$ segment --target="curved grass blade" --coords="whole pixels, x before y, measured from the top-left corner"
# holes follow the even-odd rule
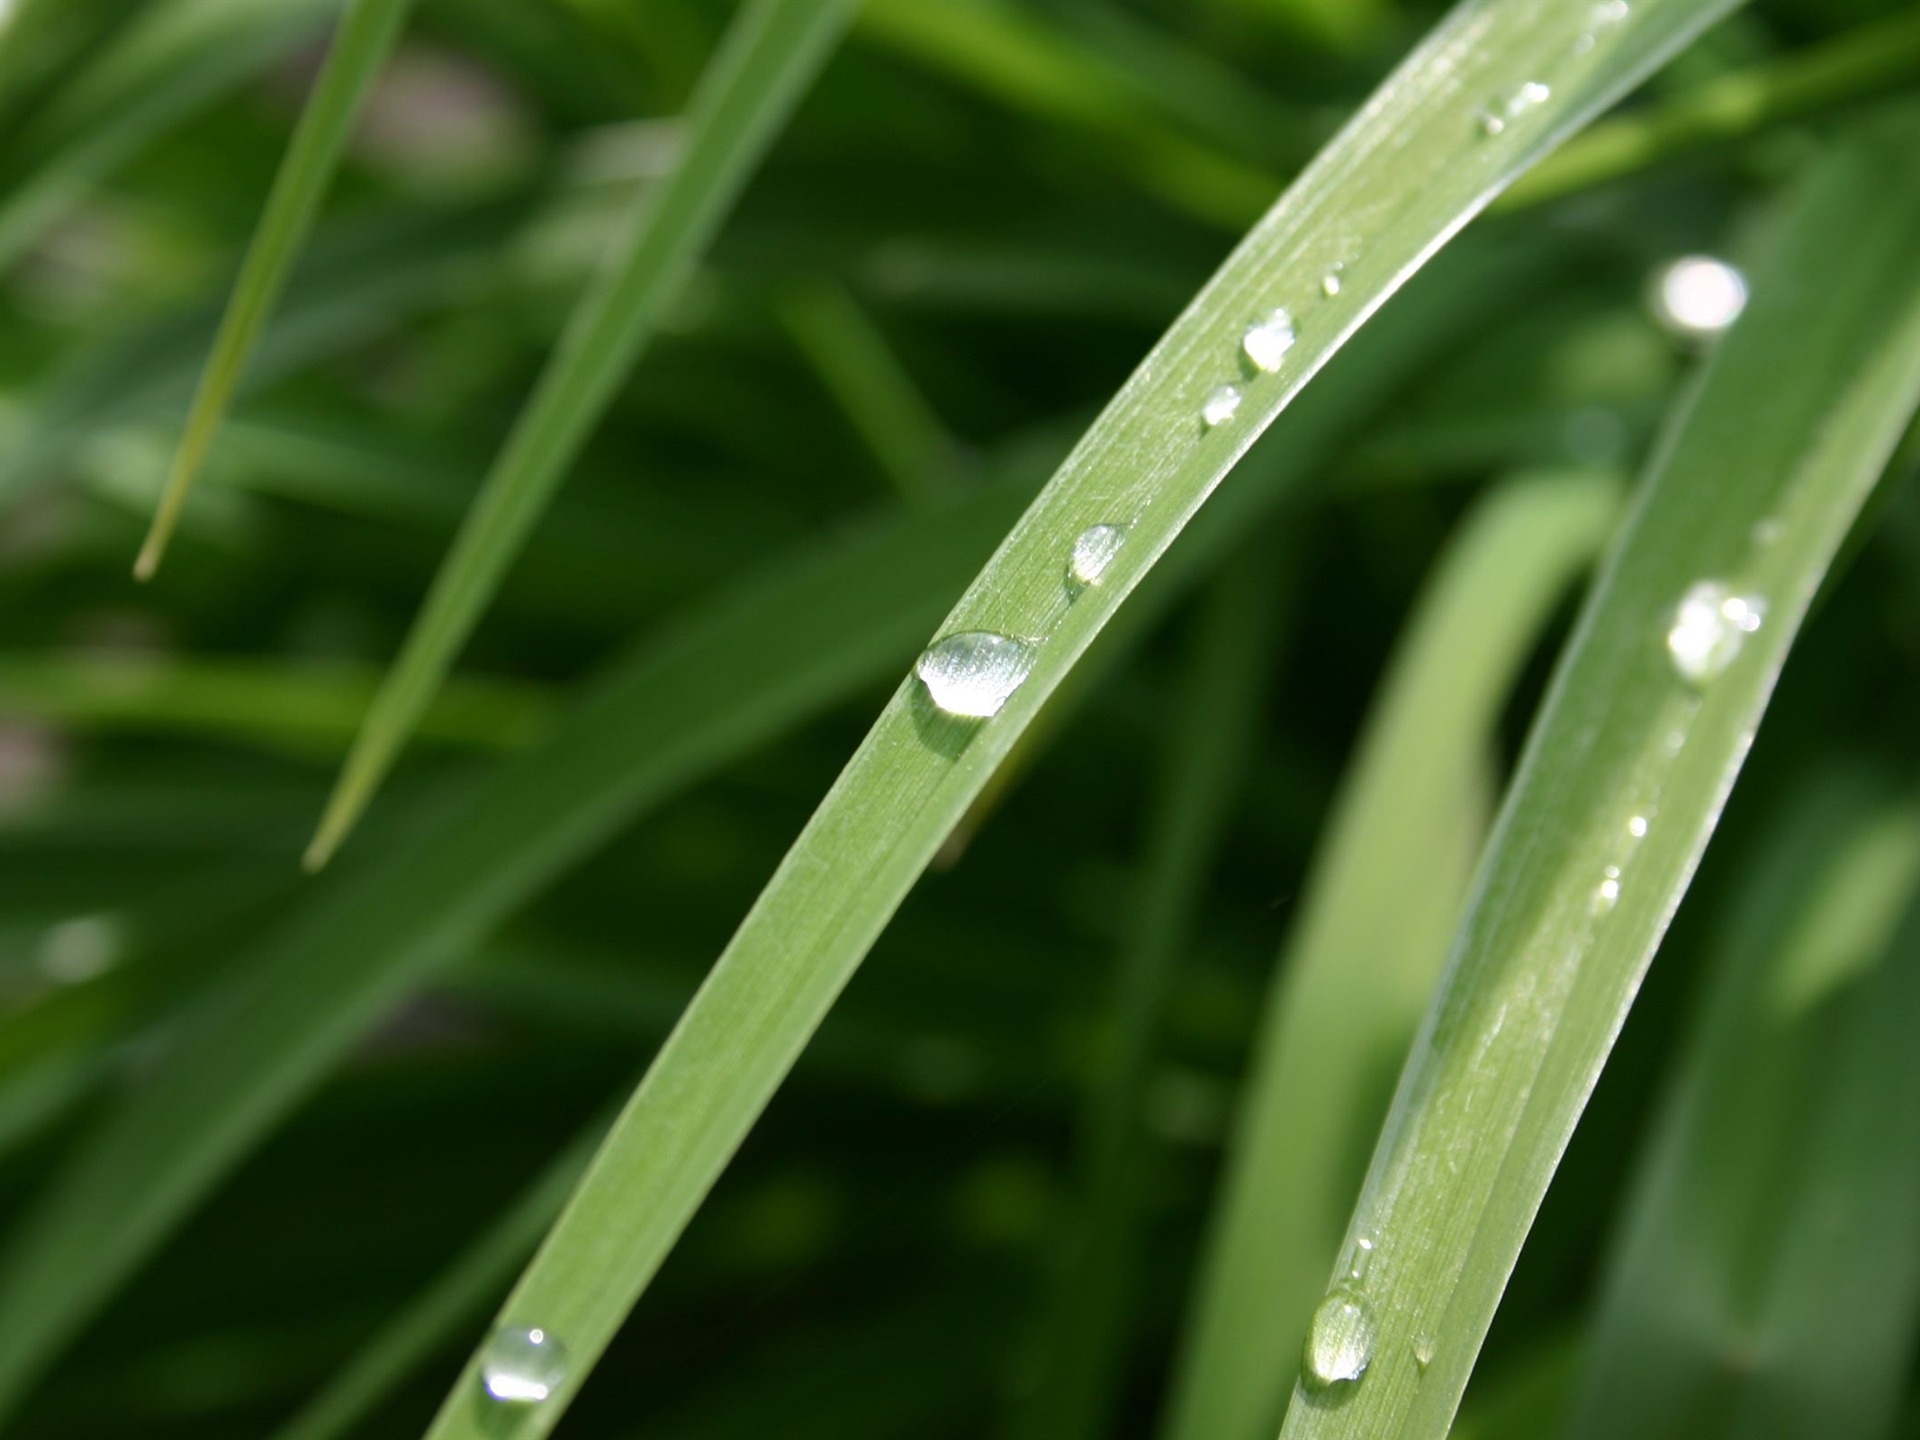
[[[514,1271],[533,1250],[587,1164],[606,1130],[603,1118],[567,1147],[471,1246],[362,1346],[331,1382],[274,1435],[271,1440],[330,1440],[352,1433],[408,1376],[484,1310],[510,1282]]]
[[[1683,1078],[1649,1143],[1608,1278],[1569,1440],[1872,1437],[1888,1433],[1907,1380],[1920,1275],[1920,1052],[1911,1042],[1920,1020],[1920,811],[1911,802],[1888,804],[1885,778],[1853,775],[1821,785],[1788,811],[1753,873],[1705,998]]]
[[[544,748],[502,772],[463,809],[421,827],[417,845],[328,878],[286,926],[247,954],[163,1067],[57,1178],[19,1228],[0,1275],[0,1408],[2,1412],[152,1250],[396,1000],[621,825],[760,742],[893,670],[1020,512],[1028,491],[1010,485],[985,488],[955,505],[853,535],[812,564],[763,577],[690,618],[616,667]],[[1281,491],[1322,467],[1334,446],[1414,372],[1446,352],[1486,317],[1534,293],[1564,256],[1538,242],[1526,248],[1461,246],[1361,337],[1203,515],[1154,573],[1143,602],[1225,550]],[[170,801],[163,828],[174,837],[192,825]],[[118,802],[110,810],[113,832],[124,834],[129,808]],[[187,814],[204,816],[206,797],[195,794]]]
[[[1108,1433],[1118,1399],[1116,1383],[1134,1328],[1138,1237],[1152,1174],[1153,1147],[1142,1123],[1151,1071],[1160,1047],[1162,1015],[1245,777],[1271,676],[1281,615],[1279,573],[1268,561],[1269,547],[1256,535],[1213,584],[1199,624],[1183,710],[1155,799],[1139,901],[1116,969],[1099,1072],[1077,1134],[1083,1153],[1078,1199],[1070,1216],[1058,1286],[1043,1312],[1038,1385],[1018,1408],[1010,1432],[1039,1440],[1083,1440]]]
[[[686,148],[673,173],[643,198],[623,253],[590,286],[469,513],[372,708],[333,792],[305,860],[311,870],[324,865],[370,801],[539,516],[639,353],[660,313],[718,227],[799,97],[827,57],[853,9],[853,0],[749,0],[724,39],[692,101]]]
[[[1713,828],[1810,600],[1920,398],[1920,190],[1910,184],[1919,119],[1907,113],[1836,150],[1798,194],[1754,283],[1754,303],[1722,344],[1667,440],[1567,652],[1522,761],[1447,972],[1422,1024],[1348,1234],[1345,1266],[1365,1273],[1332,1293],[1363,1308],[1369,1363],[1358,1380],[1296,1390],[1282,1433],[1289,1440],[1416,1440],[1444,1435],[1535,1211],[1659,940]]]
[[[1122,389],[948,617],[944,633],[989,632],[1025,642],[1032,667],[985,724],[939,712],[917,681],[903,682],[741,926],[632,1100],[572,1202],[500,1316],[501,1325],[549,1329],[568,1345],[575,1367],[541,1404],[504,1420],[486,1413],[476,1357],[456,1385],[431,1432],[435,1440],[481,1436],[504,1425],[519,1437],[547,1434],[891,914],[1017,738],[1108,619],[1255,438],[1352,331],[1500,187],[1726,7],[1711,0],[1640,4],[1599,34],[1585,28],[1588,12],[1494,0],[1463,5],[1411,56],[1235,252]],[[1093,525],[1125,525],[1127,538],[1096,586],[1072,590],[1065,571],[1076,538]],[[1242,369],[1249,322],[1266,324],[1253,354],[1273,359],[1273,307],[1297,307],[1298,335],[1274,374]],[[1328,297],[1321,282],[1337,264],[1343,281]]]
[[[1358,750],[1308,885],[1298,926],[1280,962],[1254,1051],[1167,1425],[1180,1440],[1252,1440],[1277,1428],[1306,1324],[1336,1253],[1359,1174],[1353,1137],[1374,1133],[1454,929],[1486,826],[1476,786],[1510,685],[1570,583],[1597,555],[1617,514],[1619,486],[1600,475],[1553,475],[1510,482],[1481,502],[1451,546],[1413,618]]]
[[[249,355],[282,290],[294,256],[306,238],[368,90],[397,39],[412,0],[349,0],[313,91],[303,111],[253,237],[191,407],[156,513],[134,566],[135,578],[148,579],[155,573],[195,477],[233,397]]]

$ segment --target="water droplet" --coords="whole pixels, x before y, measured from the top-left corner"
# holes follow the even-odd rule
[[[953,633],[935,642],[921,655],[915,669],[934,704],[948,714],[972,718],[988,718],[996,714],[1030,674],[1036,656],[1033,645],[995,632],[977,631]]]
[[[1431,1364],[1436,1352],[1435,1342],[1432,1337],[1423,1335],[1414,1341],[1413,1352],[1416,1365],[1420,1373],[1424,1375]]]
[[[1595,914],[1603,914],[1611,911],[1617,903],[1620,895],[1620,878],[1621,872],[1618,866],[1609,865],[1605,868],[1603,881],[1596,887],[1591,908]]]
[[[1504,132],[1510,122],[1517,120],[1530,110],[1546,102],[1551,96],[1551,87],[1539,81],[1528,81],[1520,86],[1501,106],[1481,110],[1478,118],[1481,131],[1490,136]]]
[[[1099,523],[1080,532],[1073,545],[1068,566],[1068,579],[1077,586],[1093,586],[1099,584],[1103,575],[1124,546],[1127,535],[1127,526]]]
[[[1499,112],[1492,109],[1482,109],[1476,116],[1478,126],[1483,134],[1491,137],[1503,133],[1506,128],[1506,118]]]
[[[1248,324],[1242,339],[1242,349],[1249,363],[1261,373],[1274,373],[1280,368],[1285,356],[1295,342],[1296,334],[1291,314],[1285,308],[1274,308]]]
[[[1373,1240],[1365,1236],[1356,1238],[1347,1269],[1348,1280],[1356,1285],[1364,1281],[1370,1268],[1375,1248]]]
[[[548,1331],[536,1328],[503,1328],[493,1335],[482,1353],[480,1375],[486,1392],[497,1401],[532,1405],[545,1401],[567,1377],[569,1360],[565,1345]]]
[[[1680,602],[1666,644],[1676,671],[1690,684],[1701,685],[1720,675],[1737,657],[1746,635],[1758,630],[1764,619],[1766,604],[1757,598],[1738,594],[1719,581],[1701,581],[1690,588]]]
[[[1358,1293],[1343,1287],[1331,1291],[1320,1304],[1312,1318],[1303,1356],[1303,1381],[1310,1389],[1321,1390],[1333,1385],[1358,1381],[1371,1362],[1376,1330],[1371,1313]]]
[[[1629,0],[1604,0],[1595,5],[1590,13],[1589,23],[1597,27],[1606,27],[1623,23],[1630,17],[1631,9]]]
[[[1323,274],[1320,283],[1322,294],[1331,299],[1340,293],[1344,282],[1344,263],[1336,262]]]
[[[1204,425],[1210,429],[1229,422],[1237,413],[1243,397],[1237,386],[1227,384],[1218,387],[1208,394],[1203,404],[1201,414]]]
[[[1730,327],[1743,312],[1749,295],[1746,281],[1738,269],[1714,256],[1687,256],[1671,262],[1657,274],[1652,293],[1652,311],[1660,324],[1678,338],[1696,343],[1713,339]]]
[[[1649,824],[1647,817],[1636,814],[1629,819],[1627,826],[1629,834],[1636,839],[1644,838],[1648,832]]]

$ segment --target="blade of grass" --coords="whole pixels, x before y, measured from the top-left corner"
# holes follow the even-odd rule
[[[1549,202],[1771,126],[1891,91],[1920,75],[1920,9],[1909,9],[1772,63],[1720,77],[1639,113],[1615,117],[1592,128],[1512,187],[1499,203],[1502,210]]]
[[[1280,963],[1257,1038],[1168,1419],[1168,1434],[1186,1439],[1250,1440],[1277,1427],[1306,1325],[1337,1249],[1359,1175],[1354,1137],[1373,1134],[1452,935],[1485,828],[1472,788],[1514,678],[1572,580],[1598,553],[1618,511],[1618,484],[1598,476],[1560,475],[1513,481],[1482,500],[1442,560],[1384,681],[1307,887],[1298,924]]]
[[[1142,1120],[1168,996],[1238,799],[1272,675],[1280,619],[1280,574],[1271,563],[1272,543],[1257,535],[1212,584],[1193,649],[1182,717],[1170,744],[1153,804],[1139,901],[1116,966],[1098,1072],[1078,1129],[1081,1175],[1056,1286],[1043,1311],[1038,1384],[1015,1409],[1010,1433],[1040,1440],[1077,1440],[1107,1433],[1119,1398],[1115,1384],[1132,1338],[1139,1234],[1152,1178],[1154,1150]]]
[[[901,899],[1020,734],[1104,624],[1248,446],[1342,341],[1495,191],[1728,6],[1715,3],[1642,3],[1600,36],[1583,28],[1588,13],[1498,0],[1461,6],[1409,59],[1242,244],[1135,373],[983,570],[942,629],[1031,638],[1032,668],[996,717],[981,725],[939,713],[915,680],[901,685],[722,955],[502,1314],[501,1324],[551,1329],[576,1357],[573,1370],[539,1406],[504,1421],[485,1412],[477,1356],[453,1388],[430,1434],[437,1440],[480,1436],[505,1424],[517,1436],[545,1435],[559,1420],[610,1338]],[[1299,307],[1299,336],[1278,375],[1245,377],[1239,356],[1247,324],[1282,303]],[[1076,537],[1093,524],[1128,525],[1128,538],[1098,584],[1075,596],[1062,573]],[[1237,377],[1247,386],[1231,416],[1203,426],[1201,409],[1222,382]],[[1335,264],[1345,266],[1336,294],[1324,297],[1321,281]],[[1502,108],[1492,134],[1479,113],[1489,102]]]
[[[1707,990],[1683,1076],[1647,1148],[1611,1265],[1569,1437],[1876,1437],[1889,1430],[1907,1379],[1920,1272],[1920,1059],[1911,1039],[1920,1024],[1920,814],[1911,803],[1888,804],[1885,777],[1829,778],[1788,810],[1752,874]]]
[[[353,1433],[397,1387],[496,1300],[559,1211],[605,1132],[604,1117],[569,1145],[475,1241],[410,1302],[366,1341],[328,1385],[272,1436],[274,1440],[329,1440]]]
[[[724,39],[692,101],[684,152],[670,175],[644,196],[620,252],[581,299],[562,339],[459,532],[350,753],[306,857],[310,870],[324,865],[368,804],[542,511],[612,398],[698,254],[704,250],[799,98],[831,51],[853,8],[853,0],[748,0]]]
[[[989,486],[949,508],[893,521],[843,541],[809,565],[762,577],[691,616],[617,666],[541,750],[503,771],[464,809],[422,829],[418,845],[327,878],[294,918],[236,963],[234,975],[161,1067],[55,1180],[21,1228],[0,1271],[0,1412],[219,1179],[335,1064],[395,1000],[621,825],[782,729],[892,671],[1018,513],[1027,489]],[[1490,315],[1529,300],[1565,256],[1540,244],[1459,247],[1359,337],[1156,568],[1135,604],[1164,603],[1243,533],[1284,488],[1320,471],[1335,447],[1411,375],[1448,353]],[[172,842],[206,824],[207,794],[164,794],[155,827]],[[138,803],[118,793],[63,822],[88,834],[106,825],[123,836]]]
[[[326,753],[338,752],[350,738],[378,676],[363,667],[337,664],[299,667],[254,661],[66,656],[0,656],[0,717],[46,720],[67,729],[161,731],[201,737],[220,737]],[[421,736],[440,742],[491,748],[522,748],[536,741],[549,727],[555,710],[551,698],[536,686],[462,676],[449,683],[422,721]]]
[[[295,256],[310,231],[364,99],[398,37],[412,0],[348,0],[325,62],[301,116],[246,255],[189,413],[152,525],[134,565],[135,577],[144,580],[154,575],[194,479],[234,395],[251,350],[278,299]]]
[[[1416,1040],[1348,1235],[1346,1255],[1368,1323],[1371,1363],[1359,1382],[1296,1390],[1282,1433],[1289,1440],[1443,1436],[1534,1214],[1656,946],[1714,826],[1808,604],[1920,398],[1920,191],[1909,184],[1917,120],[1906,113],[1835,151],[1797,196],[1753,285],[1754,299],[1681,411],[1561,664],[1504,810],[1448,969]],[[1729,646],[1696,665],[1689,622],[1728,628]],[[1693,588],[1718,581],[1732,587],[1727,597]]]

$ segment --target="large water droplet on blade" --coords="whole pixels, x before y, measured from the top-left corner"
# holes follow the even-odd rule
[[[1747,635],[1759,630],[1764,620],[1766,604],[1756,597],[1736,593],[1721,581],[1702,581],[1690,587],[1679,604],[1666,643],[1674,668],[1681,677],[1694,686],[1704,685],[1722,673],[1735,660]]]
[[[570,1361],[565,1346],[547,1330],[536,1328],[504,1328],[493,1334],[481,1355],[480,1377],[487,1394],[497,1401],[516,1404],[537,1404],[544,1401],[565,1381]]]
[[[1249,363],[1261,373],[1277,372],[1297,339],[1291,314],[1285,308],[1275,308],[1250,323],[1243,335],[1242,348]]]
[[[1089,527],[1077,536],[1070,554],[1068,566],[1068,579],[1077,586],[1094,586],[1099,584],[1103,575],[1124,546],[1127,536],[1127,527],[1113,524],[1100,524]]]
[[[1203,424],[1209,429],[1217,427],[1233,419],[1241,405],[1242,395],[1238,387],[1229,384],[1220,386],[1210,392],[1203,403],[1201,414]]]
[[[956,632],[937,641],[921,655],[915,670],[936,707],[949,714],[969,718],[987,718],[996,714],[1030,674],[1036,657],[1033,645],[992,631]]]
[[[1314,1313],[1304,1348],[1302,1379],[1309,1389],[1318,1390],[1359,1380],[1371,1363],[1375,1341],[1375,1324],[1366,1303],[1356,1291],[1342,1287],[1329,1292]]]

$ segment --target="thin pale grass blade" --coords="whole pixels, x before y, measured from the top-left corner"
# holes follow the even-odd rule
[[[1360,323],[1501,187],[1727,7],[1719,3],[1642,3],[1595,33],[1587,11],[1498,0],[1462,6],[1417,50],[1236,251],[1122,389],[961,600],[939,633],[993,634],[1013,643],[1024,676],[985,723],[940,711],[916,678],[903,682],[726,949],[499,1319],[500,1326],[550,1331],[568,1346],[573,1366],[539,1404],[503,1418],[487,1410],[478,1354],[454,1386],[430,1434],[437,1440],[481,1436],[504,1425],[517,1437],[548,1434],[893,911],[1021,733],[1102,627],[1259,433]],[[1126,540],[1093,586],[1073,587],[1066,568],[1077,537],[1097,525],[1126,527]],[[1276,361],[1278,306],[1292,307],[1293,344]]]
[[[309,870],[324,865],[372,798],[559,484],[638,356],[662,311],[712,237],[809,83],[829,56],[854,7],[854,0],[748,0],[720,45],[692,102],[685,149],[672,173],[644,196],[622,249],[579,301],[561,341],[466,518],[345,765],[305,858]]]
[[[497,1299],[558,1213],[605,1132],[604,1120],[593,1125],[547,1166],[506,1210],[458,1257],[423,1290],[366,1341],[329,1384],[273,1435],[272,1440],[331,1440],[350,1435],[425,1362],[442,1350]]]
[[[1087,1440],[1109,1432],[1120,1396],[1118,1382],[1136,1326],[1139,1234],[1153,1182],[1155,1147],[1143,1124],[1152,1069],[1160,1047],[1166,1005],[1244,782],[1273,673],[1281,624],[1282,578],[1271,562],[1272,543],[1256,533],[1211,585],[1195,638],[1183,706],[1154,800],[1138,904],[1117,962],[1095,1084],[1079,1124],[1080,1185],[1067,1219],[1058,1281],[1041,1314],[1037,1386],[1016,1408],[1008,1430],[1030,1440]]]
[[[135,578],[149,580],[157,569],[199,469],[237,389],[251,351],[279,297],[295,256],[307,237],[364,100],[397,39],[412,0],[349,0],[313,91],[306,104],[250,245],[194,398],[153,522],[134,565]]]
[[[1741,1440],[1886,1436],[1907,1383],[1920,1282],[1920,1054],[1920,806],[1890,800],[1886,776],[1828,777],[1784,812],[1743,891],[1700,1009],[1681,1081],[1648,1144],[1609,1270],[1569,1440]]]
[[[1282,1433],[1289,1440],[1425,1440],[1445,1434],[1531,1221],[1656,947],[1716,822],[1810,601],[1899,440],[1920,395],[1920,191],[1911,182],[1920,122],[1907,112],[1837,148],[1798,192],[1753,283],[1753,301],[1680,411],[1565,656],[1529,742],[1447,971],[1414,1044],[1327,1298],[1310,1328],[1306,1357]]]
[[[1481,501],[1442,560],[1389,670],[1307,885],[1298,925],[1281,958],[1258,1034],[1173,1394],[1166,1432],[1183,1440],[1254,1440],[1278,1427],[1305,1329],[1335,1255],[1360,1177],[1354,1136],[1373,1134],[1448,947],[1485,831],[1485,812],[1474,788],[1514,678],[1573,581],[1596,558],[1618,514],[1620,485],[1606,476],[1567,474],[1513,480]]]
[[[1029,491],[996,485],[931,514],[898,519],[851,537],[813,563],[764,575],[721,598],[616,666],[543,749],[503,771],[458,812],[421,827],[416,845],[329,878],[283,929],[246,954],[164,1065],[57,1177],[21,1228],[0,1272],[0,1412],[19,1401],[23,1389],[220,1179],[284,1117],[393,1003],[616,829],[739,755],[893,670],[1018,514]],[[1302,482],[1398,386],[1482,323],[1550,281],[1564,253],[1539,245],[1460,248],[1358,340],[1156,569],[1143,601],[1166,595],[1234,542],[1286,486]],[[170,835],[203,823],[208,798],[199,793],[164,818]],[[125,833],[127,806],[114,805],[114,832]]]

